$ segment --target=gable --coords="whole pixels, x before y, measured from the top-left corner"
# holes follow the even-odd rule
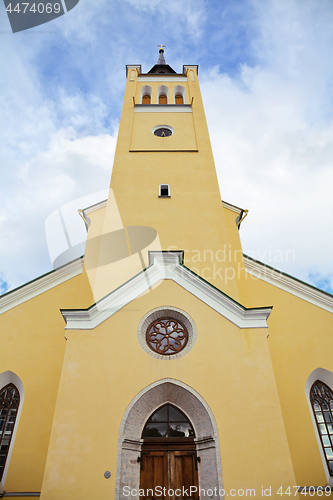
[[[183,252],[177,251],[173,252],[149,252],[150,266],[87,309],[61,310],[63,316],[66,322],[66,329],[93,329],[117,312],[123,307],[156,285],[161,280],[172,280],[240,328],[267,328],[267,319],[272,309],[271,307],[255,308],[246,308],[193,272],[181,263]]]

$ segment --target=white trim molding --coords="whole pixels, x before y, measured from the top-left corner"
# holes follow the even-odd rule
[[[45,292],[66,281],[82,273],[83,265],[83,257],[79,257],[79,258],[52,271],[25,284],[18,288],[8,292],[0,297],[0,314],[1,314]]]
[[[244,262],[247,273],[252,275],[287,292],[329,312],[333,313],[333,296],[312,286],[297,279],[249,257],[244,254]]]
[[[222,200],[222,204],[224,208],[228,209],[238,214],[238,215],[245,210],[243,210],[243,209],[233,205],[227,202]]]
[[[187,76],[185,76],[177,74],[174,76],[164,74],[160,74],[159,76],[155,74],[151,74],[151,77],[148,73],[143,76],[138,76],[138,82],[159,82],[163,81],[172,82],[181,82],[183,83],[187,81]]]
[[[189,104],[135,104],[134,109],[134,113],[166,113],[164,112],[171,113],[192,113],[192,106]]]
[[[123,307],[147,291],[161,280],[170,279],[186,290],[240,328],[268,328],[267,319],[273,307],[253,308],[246,308],[193,272],[181,263],[183,256],[183,251],[166,252],[154,251],[149,253],[150,266],[87,309],[61,310],[63,316],[66,322],[66,329],[71,330],[81,329],[86,330],[93,329],[117,312]]]
[[[105,199],[88,207],[84,209],[83,210],[85,214],[88,214],[95,211],[96,210],[106,207],[107,203],[107,201],[109,200]]]

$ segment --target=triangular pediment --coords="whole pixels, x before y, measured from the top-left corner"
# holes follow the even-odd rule
[[[193,295],[240,328],[267,328],[267,319],[272,309],[271,307],[255,308],[246,308],[199,276],[182,264],[183,251],[167,252],[150,252],[150,266],[87,309],[61,310],[63,316],[66,322],[66,329],[93,329],[113,315],[129,303],[137,298],[162,280],[172,280]]]

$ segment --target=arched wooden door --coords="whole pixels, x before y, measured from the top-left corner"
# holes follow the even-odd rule
[[[172,405],[166,404],[153,413],[146,423],[142,436],[144,440],[141,456],[140,488],[145,493],[141,498],[175,500],[184,498],[198,500],[198,473],[197,468],[198,460],[195,447],[193,426],[184,414]]]

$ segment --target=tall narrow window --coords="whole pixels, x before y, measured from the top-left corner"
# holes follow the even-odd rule
[[[10,383],[0,390],[0,481],[1,481],[12,437],[16,419],[20,401],[20,396],[17,388],[14,384]]]
[[[148,94],[147,94],[143,96],[142,99],[142,104],[151,104],[151,96]]]
[[[333,392],[326,384],[319,380],[317,380],[312,386],[310,392],[310,398],[318,429],[326,460],[330,475],[333,476]]]
[[[159,104],[167,104],[167,96],[164,94],[160,94],[159,97]]]
[[[182,104],[184,103],[183,99],[183,95],[179,94],[178,93],[175,97],[175,104]]]

